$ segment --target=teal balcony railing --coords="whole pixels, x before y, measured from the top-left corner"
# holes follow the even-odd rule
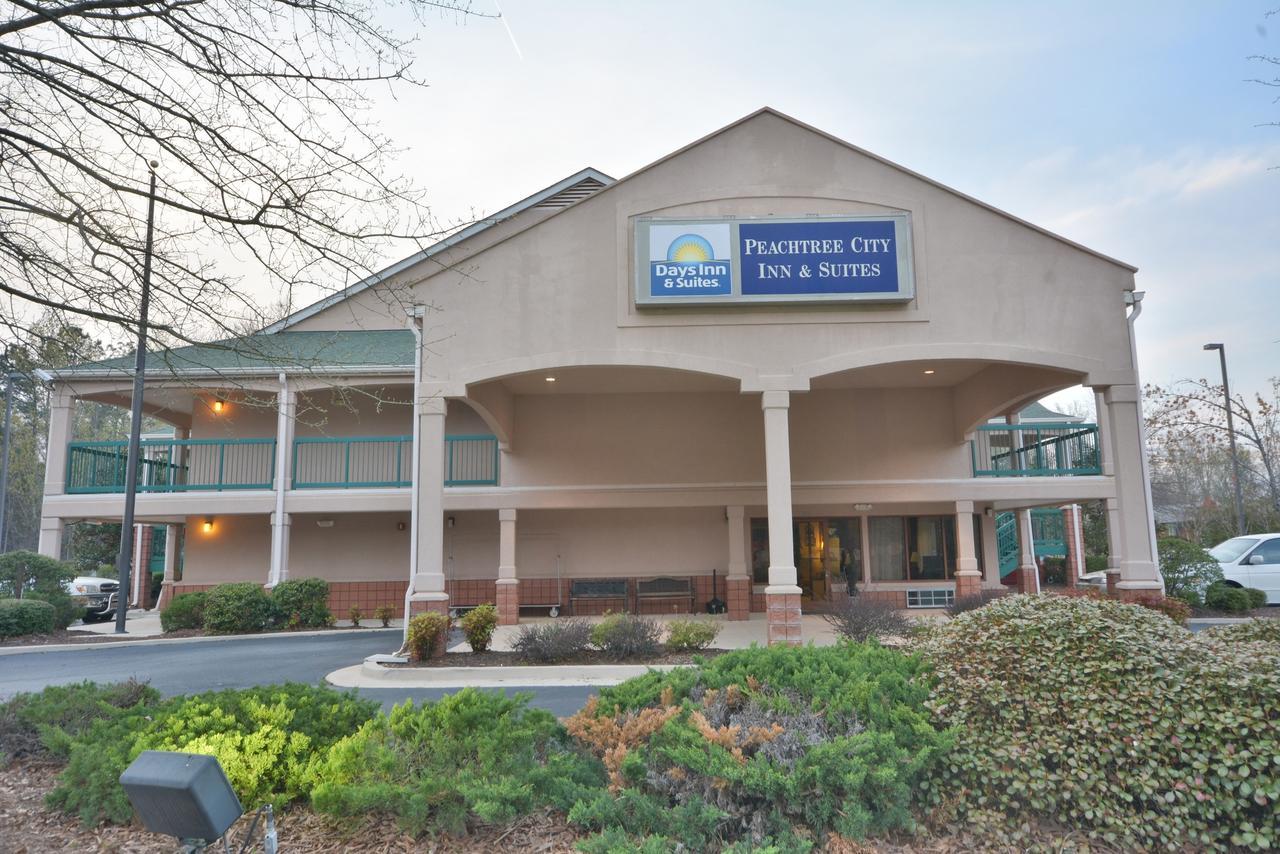
[[[385,436],[380,437],[303,437],[295,440],[293,462],[293,489],[407,487],[412,481],[412,436]],[[498,483],[498,447],[496,437],[489,435],[458,435],[445,438],[445,486],[494,485]]]
[[[259,489],[271,489],[273,482],[275,440],[271,438],[249,438],[245,439],[158,439],[141,441],[137,488],[141,492],[213,491]],[[123,441],[70,442],[68,449],[66,487],[67,493],[118,493],[124,491],[128,443]]]
[[[977,428],[971,447],[973,473],[975,477],[1072,476],[1097,475],[1101,473],[1097,426],[1093,424],[1054,423],[1017,425],[983,425]]]

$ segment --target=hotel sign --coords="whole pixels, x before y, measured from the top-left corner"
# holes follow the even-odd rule
[[[636,267],[635,296],[637,305],[648,307],[735,304],[906,302],[914,297],[910,218],[906,213],[883,216],[738,219],[641,219],[635,225]]]

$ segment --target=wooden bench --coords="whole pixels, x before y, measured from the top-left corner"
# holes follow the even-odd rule
[[[615,580],[575,580],[571,582],[569,599],[571,612],[577,614],[577,601],[618,600],[625,611],[628,598],[628,587],[626,578]]]
[[[681,600],[687,603],[689,613],[694,613],[695,599],[693,581],[689,578],[659,577],[637,581],[636,597],[636,611],[640,612],[640,600],[661,600],[666,599]]]

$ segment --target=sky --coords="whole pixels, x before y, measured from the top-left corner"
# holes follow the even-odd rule
[[[1280,373],[1280,127],[1261,126],[1280,119],[1279,91],[1247,81],[1280,73],[1248,57],[1280,50],[1280,1],[1011,3],[605,2],[502,0],[503,19],[442,15],[398,25],[417,34],[415,72],[429,87],[380,99],[374,113],[405,153],[401,166],[427,190],[435,216],[449,222],[500,209],[588,165],[619,177],[766,105],[1138,268],[1137,287],[1147,293],[1138,327],[1141,380],[1164,385],[1186,377],[1217,377],[1217,355],[1201,350],[1206,341],[1225,342],[1234,389],[1255,392]],[[494,14],[495,0],[475,0],[475,11]]]

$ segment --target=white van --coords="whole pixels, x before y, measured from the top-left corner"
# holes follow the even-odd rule
[[[1268,605],[1280,605],[1280,533],[1266,533],[1232,538],[1210,549],[1209,553],[1220,565],[1226,580],[1242,587],[1255,588],[1266,592]]]

